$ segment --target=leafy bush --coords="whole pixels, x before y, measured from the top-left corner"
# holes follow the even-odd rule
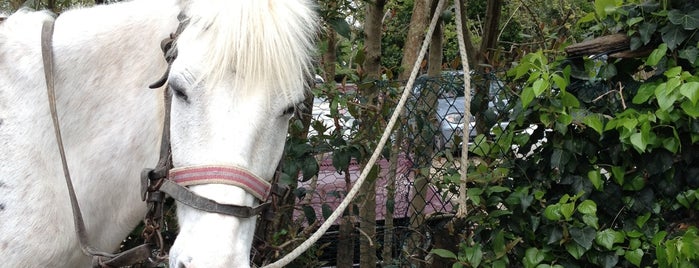
[[[626,266],[690,267],[699,262],[697,226],[699,222],[699,153],[699,75],[696,71],[698,50],[699,7],[679,1],[632,3],[610,0],[597,0],[593,11],[581,22],[599,34],[625,32],[630,38],[630,46],[636,53],[646,49],[651,53],[637,58],[615,59],[604,54],[576,59],[550,59],[542,52],[528,54],[509,73],[521,87],[519,102],[513,112],[510,125],[494,139],[478,139],[470,149],[486,160],[471,166],[469,176],[496,171],[505,176],[491,176],[492,180],[473,180],[469,187],[470,213],[467,218],[474,228],[461,234],[463,238],[459,252],[437,249],[432,253],[455,260],[454,267],[607,267]],[[483,147],[500,149],[483,154]]]

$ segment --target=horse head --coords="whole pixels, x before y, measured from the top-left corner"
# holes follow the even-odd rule
[[[177,54],[171,65],[168,77],[168,92],[173,95],[170,106],[170,141],[173,168],[170,176],[181,176],[181,182],[197,176],[202,179],[198,182],[184,183],[197,195],[223,204],[247,207],[254,207],[266,201],[265,183],[272,178],[283,151],[289,120],[299,103],[303,100],[310,74],[316,19],[310,1],[240,1],[220,0],[215,3],[198,1],[182,1],[181,26],[173,47]],[[204,211],[178,202],[177,213],[180,231],[170,252],[170,267],[242,267],[248,265],[257,216],[244,217]]]

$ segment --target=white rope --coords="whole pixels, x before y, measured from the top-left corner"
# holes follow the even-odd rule
[[[439,20],[439,16],[434,14],[420,52],[411,72],[410,77],[404,89],[399,102],[389,121],[385,130],[369,161],[362,171],[358,179],[345,198],[334,211],[311,237],[285,256],[275,262],[263,267],[264,268],[281,268],[288,264],[299,256],[314,244],[341,215],[359,191],[360,186],[363,184],[369,172],[374,165],[380,155],[382,149],[385,145],[400,115],[403,111],[406,102],[411,93],[413,85],[420,68],[420,64],[423,60],[430,43],[433,32]],[[446,0],[439,0],[436,10],[442,10]]]
[[[464,103],[465,107],[464,114],[464,127],[462,132],[463,138],[462,151],[460,169],[460,175],[459,198],[458,202],[459,206],[456,216],[458,218],[464,218],[468,213],[466,201],[467,201],[467,180],[468,158],[468,147],[471,128],[470,124],[471,120],[470,106],[471,100],[470,71],[463,32],[464,28],[463,25],[460,0],[454,0],[456,9],[455,13],[456,19],[457,36],[461,60],[463,68],[464,82]]]

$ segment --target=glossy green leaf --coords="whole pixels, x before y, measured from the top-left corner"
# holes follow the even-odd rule
[[[544,216],[549,220],[553,221],[557,221],[561,219],[562,215],[560,210],[561,204],[554,204],[546,207],[544,211]]]
[[[655,34],[657,28],[657,24],[652,22],[643,22],[639,27],[639,32],[643,45],[648,44],[651,40],[652,36]]]
[[[562,91],[565,91],[570,81],[561,76],[557,74],[553,74],[551,77],[551,78],[556,86]]]
[[[612,172],[612,178],[616,183],[620,185],[620,186],[624,184],[625,170],[623,167],[619,166],[614,166],[611,168]]]
[[[635,104],[641,104],[646,102],[651,98],[649,97],[654,96],[655,92],[656,85],[655,85],[651,83],[644,83],[639,87],[638,91],[634,97],[633,96],[632,102]]]
[[[588,215],[595,215],[597,211],[597,205],[594,201],[587,199],[589,200],[582,201],[578,206],[578,211],[583,214]]]
[[[696,104],[699,100],[699,82],[688,82],[681,85],[679,90],[681,94],[691,101],[692,104]]]
[[[645,152],[646,148],[648,144],[647,143],[643,138],[643,137],[642,133],[638,132],[640,133],[635,133],[631,135],[630,140],[631,143],[638,152]]]
[[[694,30],[699,28],[699,10],[693,10],[688,13],[684,11],[673,9],[668,12],[668,18],[670,22],[677,25],[681,25],[685,30]]]
[[[535,81],[534,82],[532,85],[533,92],[536,97],[540,96],[542,93],[548,89],[549,85],[548,81],[547,81],[543,79],[539,79]]]
[[[636,217],[636,226],[638,226],[638,228],[643,228],[643,227],[650,218],[650,212],[646,212],[646,213],[640,216]]]
[[[602,186],[603,183],[601,174],[599,170],[592,170],[587,173],[588,178],[595,188],[595,189],[600,190],[601,190]],[[587,200],[585,201],[590,201],[588,200]]]
[[[604,124],[600,115],[596,114],[591,114],[583,118],[583,124],[584,124],[596,131],[597,133],[601,135],[603,133],[604,129]]]
[[[699,103],[693,104],[690,102],[684,101],[686,102],[682,102],[681,106],[680,106],[685,113],[691,117],[697,119],[695,118],[699,118]]]
[[[616,231],[611,229],[606,229],[596,233],[595,238],[595,242],[599,245],[603,247],[608,250],[612,250],[614,243],[622,243],[625,239],[625,235],[621,232]]]
[[[638,267],[641,263],[642,258],[644,254],[643,250],[639,248],[639,249],[625,251],[624,258],[631,263]]]
[[[523,89],[521,95],[521,99],[523,108],[525,108],[532,102],[535,97],[534,91],[532,87],[527,87]]]
[[[660,109],[664,110],[668,110],[672,107],[679,96],[675,94],[672,86],[669,81],[666,83],[661,84],[656,88],[654,93],[659,105]]]
[[[507,253],[507,245],[505,244],[505,240],[504,236],[505,232],[501,230],[498,230],[492,242],[493,250],[496,256],[494,257],[499,258],[500,258],[506,255]]]
[[[661,29],[661,36],[664,43],[667,44],[667,48],[671,50],[675,50],[679,45],[686,40],[688,35],[686,31],[682,27],[669,24]]]
[[[524,261],[525,267],[534,267],[540,263],[544,260],[545,256],[544,252],[543,252],[536,248],[528,248],[525,253]]]
[[[578,244],[573,242],[568,242],[565,246],[567,252],[577,260],[579,260],[582,256],[587,250],[585,248]]]
[[[697,62],[696,61],[699,57],[699,49],[695,47],[689,47],[684,49],[680,50],[679,55],[679,57],[688,61],[693,65]]]
[[[656,66],[660,61],[663,57],[665,57],[667,50],[667,44],[663,43],[662,43],[649,55],[647,59],[646,64],[650,66]]]
[[[580,103],[576,97],[572,94],[567,92],[561,92],[561,96],[560,96],[562,104],[565,107],[569,107],[576,108],[580,107]]]
[[[642,17],[636,17],[628,19],[626,23],[627,23],[628,26],[632,26],[644,20],[644,18]]]
[[[575,203],[570,202],[572,203],[567,203],[561,204],[560,211],[562,216],[563,215],[567,221],[568,220],[572,217],[572,216],[575,210]]]
[[[467,247],[463,252],[465,257],[469,264],[473,267],[478,267],[480,264],[483,258],[483,252],[480,244],[477,244],[471,247]]]
[[[574,241],[585,249],[585,251],[589,250],[592,246],[592,243],[595,238],[596,234],[596,230],[587,226],[583,228],[570,228],[569,232]]]
[[[457,258],[456,254],[449,250],[445,249],[433,249],[429,252],[431,253],[439,256],[443,258],[450,259],[455,259]]]
[[[594,228],[595,229],[599,229],[598,217],[595,215],[583,215],[582,218],[584,223]]]

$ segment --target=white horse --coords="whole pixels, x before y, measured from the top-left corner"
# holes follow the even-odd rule
[[[139,172],[157,163],[164,111],[163,91],[146,88],[167,70],[159,42],[178,29],[180,13],[188,22],[175,43],[178,53],[169,73],[169,90],[174,96],[171,106],[171,148],[174,167],[209,165],[236,166],[269,180],[281,156],[290,116],[296,105],[302,101],[310,72],[317,19],[309,0],[135,0],[130,2],[67,11],[56,18],[53,45],[57,107],[69,167],[92,247],[104,250],[116,250],[123,238],[142,220],[146,208],[139,195]],[[90,258],[82,254],[74,229],[70,203],[64,180],[47,98],[40,42],[42,23],[55,18],[48,13],[21,10],[0,23],[0,267],[85,267],[90,265]],[[242,218],[201,211],[178,203],[177,212],[180,231],[169,254],[171,267],[248,267],[249,259],[256,218]],[[224,184],[213,183],[188,187],[195,193],[223,204],[254,206],[260,202],[254,195],[240,187]]]

